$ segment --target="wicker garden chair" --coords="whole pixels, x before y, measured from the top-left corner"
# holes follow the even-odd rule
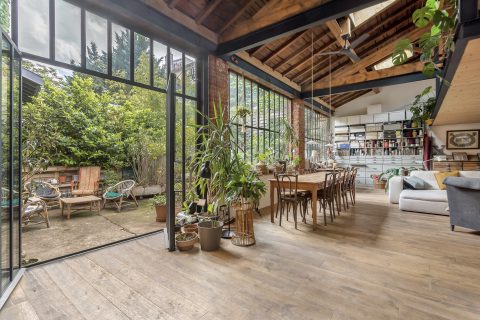
[[[38,224],[45,223],[48,229],[50,225],[48,214],[48,210],[46,202],[37,197],[29,197],[26,201],[23,206],[22,223],[26,226],[30,224]],[[38,221],[31,219],[36,215],[42,219]]]
[[[129,202],[127,198],[131,197],[138,208],[138,203],[135,196],[132,192],[133,188],[135,185],[135,181],[131,180],[125,180],[113,185],[115,186],[108,187],[103,195],[103,207],[105,207],[107,201],[112,201],[116,206],[119,213],[123,206],[132,204],[134,203]]]
[[[58,187],[56,187],[46,182],[38,181],[32,181],[25,184],[25,188],[28,192],[29,197],[35,197],[40,199],[45,202],[48,208],[51,208],[57,206],[61,206],[60,202],[61,194]]]

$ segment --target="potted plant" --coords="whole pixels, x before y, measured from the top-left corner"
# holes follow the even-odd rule
[[[425,123],[430,126],[433,121],[431,118],[433,111],[435,107],[436,99],[433,95],[431,85],[423,90],[420,94],[415,97],[415,99],[410,107],[410,110],[412,114],[412,127],[421,127]]]
[[[194,246],[198,239],[197,233],[189,232],[185,232],[187,233],[180,233],[175,236],[175,240],[176,246],[180,251],[186,251],[191,250]]]
[[[152,203],[155,208],[156,214],[156,221],[159,222],[166,222],[167,213],[166,200],[167,200],[165,195],[163,194],[159,194],[150,199]]]
[[[236,114],[236,116],[242,119],[242,123],[241,132],[244,133],[246,132],[246,117],[250,115],[251,114],[251,110],[243,106],[239,106],[237,109]]]
[[[271,155],[272,155],[272,151],[270,149],[268,150],[267,150],[263,153],[258,154],[257,157],[258,163],[257,161],[256,168],[257,172],[259,172],[263,174],[268,174],[268,169],[267,162]]]
[[[406,167],[401,167],[397,168],[392,168],[388,169],[383,172],[378,176],[378,180],[385,181],[385,191],[388,191],[389,180],[394,177],[397,176],[407,176],[410,172],[418,170],[422,170],[421,169],[414,167],[404,168]]]
[[[374,189],[385,189],[386,180],[382,179],[380,179],[380,175],[373,174],[369,177],[371,177],[374,183]]]

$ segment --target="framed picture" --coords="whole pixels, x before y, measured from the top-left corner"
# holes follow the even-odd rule
[[[465,152],[452,152],[453,160],[458,161],[467,161],[468,159],[467,153]]]
[[[454,149],[452,150],[459,149],[480,149],[479,138],[479,134],[480,130],[453,130],[451,131],[447,131],[447,138],[446,149]]]

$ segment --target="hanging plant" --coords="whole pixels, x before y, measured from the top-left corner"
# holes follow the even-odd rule
[[[242,118],[242,125],[241,132],[244,133],[246,132],[246,127],[245,129],[246,123],[246,117],[250,115],[251,114],[251,110],[248,108],[241,106],[240,108],[239,106],[236,112],[236,116]]]
[[[400,39],[397,43],[392,56],[392,62],[396,65],[404,64],[409,58],[407,54],[408,51],[413,52],[415,45],[421,50],[420,60],[424,63],[423,74],[428,77],[432,77],[442,64],[449,52],[454,51],[454,44],[455,22],[457,18],[457,1],[453,0],[427,0],[422,8],[416,9],[412,15],[413,22],[417,28],[424,28],[431,24],[430,31],[423,34],[417,41],[413,42],[409,39]]]

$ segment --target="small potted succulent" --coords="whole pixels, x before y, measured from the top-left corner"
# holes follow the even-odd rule
[[[152,204],[155,208],[156,212],[156,221],[159,222],[166,222],[167,214],[166,200],[166,196],[163,194],[158,194],[151,199]]]
[[[191,250],[198,239],[198,237],[197,233],[191,232],[187,232],[183,233],[180,233],[175,236],[175,240],[176,246],[180,251],[186,251]]]

